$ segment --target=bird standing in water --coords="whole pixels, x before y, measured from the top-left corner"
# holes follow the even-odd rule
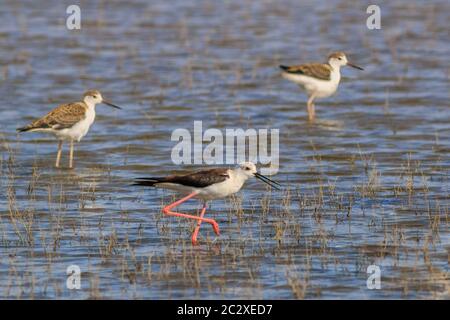
[[[79,142],[88,132],[95,119],[95,105],[102,103],[117,109],[121,108],[105,100],[99,91],[95,90],[89,90],[83,94],[83,101],[65,104],[59,106],[43,117],[34,121],[30,124],[24,127],[18,128],[17,131],[22,132],[45,132],[53,134],[59,140],[58,149],[55,166],[59,168],[63,141],[70,141],[69,168],[73,168],[73,155],[74,141]]]
[[[340,71],[340,67],[347,65],[360,70],[364,69],[349,62],[346,56],[343,52],[336,52],[329,55],[327,63],[311,63],[294,66],[289,66],[279,65],[282,70],[282,76],[286,79],[298,84],[305,89],[309,97],[307,103],[309,121],[313,121],[315,118],[315,112],[314,99],[319,98],[325,98],[334,94],[337,90],[341,78]]]

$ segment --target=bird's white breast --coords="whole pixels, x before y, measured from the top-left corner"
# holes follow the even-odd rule
[[[239,191],[242,187],[245,181],[245,180],[238,177],[230,173],[230,178],[222,182],[211,185],[203,189],[199,190],[199,197],[206,199],[212,199],[223,198],[235,193]]]
[[[80,121],[70,128],[61,130],[56,134],[61,138],[74,140],[79,141],[88,133],[90,127],[93,123],[96,115],[94,107],[89,107],[86,112],[85,118]]]
[[[332,78],[328,81],[317,80],[320,82],[317,85],[315,92],[315,96],[318,98],[323,98],[328,97],[334,94],[336,91],[338,87],[340,80],[340,72],[338,71],[332,71],[330,78]]]
[[[335,93],[338,87],[340,80],[340,71],[335,69],[331,73],[330,80],[323,80],[303,75],[284,73],[282,74],[285,78],[298,84],[303,87],[307,91],[309,95],[315,94],[315,98],[324,98],[330,96]]]

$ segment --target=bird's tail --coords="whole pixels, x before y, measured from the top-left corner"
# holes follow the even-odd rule
[[[287,71],[291,68],[289,66],[281,65],[278,67],[284,71]]]
[[[23,127],[21,127],[16,129],[17,132],[25,132],[29,131],[33,129],[33,127],[27,126]]]
[[[146,178],[136,178],[134,179],[134,183],[131,185],[140,186],[155,186],[155,184],[159,183],[164,182],[164,178],[153,177],[150,177]]]

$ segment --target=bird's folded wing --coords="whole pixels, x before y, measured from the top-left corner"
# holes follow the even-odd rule
[[[47,128],[52,129],[59,130],[71,127],[86,117],[86,110],[87,108],[85,104],[81,102],[72,103],[66,104],[61,105],[56,108],[43,117],[31,123],[28,128],[38,129],[39,128],[45,129]]]
[[[319,79],[324,80],[330,80],[331,73],[332,69],[330,65],[326,64],[316,63],[312,63],[310,64],[305,64],[296,66],[292,66],[283,68],[284,71],[288,73],[295,74],[299,74]]]
[[[170,176],[166,178],[160,182],[170,183],[174,183],[192,187],[201,188],[209,186],[218,183],[223,182],[229,178],[228,169],[222,168],[215,169],[204,170],[185,175],[178,175]]]

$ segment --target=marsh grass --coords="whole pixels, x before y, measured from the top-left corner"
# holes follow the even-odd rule
[[[326,286],[317,281],[321,272],[339,274],[345,279],[357,275],[364,284],[366,265],[380,263],[388,270],[386,290],[402,296],[444,298],[448,296],[448,258],[442,250],[448,238],[449,212],[446,197],[436,197],[433,172],[429,168],[439,168],[438,163],[425,166],[409,152],[395,170],[397,180],[386,184],[375,156],[361,151],[349,156],[347,160],[352,171],[362,173],[352,188],[341,188],[342,177],[326,177],[321,152],[311,143],[313,154],[308,165],[315,178],[306,188],[288,183],[280,193],[262,186],[254,193],[255,184],[250,183],[250,190],[211,204],[206,214],[220,222],[222,236],[216,237],[208,224],[203,225],[200,234],[200,247],[190,245],[190,235],[195,226],[194,222],[164,216],[160,211],[163,205],[178,198],[174,194],[138,191],[131,202],[136,211],[115,200],[121,194],[114,192],[124,181],[115,176],[108,167],[94,167],[81,174],[69,171],[57,171],[34,160],[29,175],[25,177],[17,163],[16,151],[5,144],[0,166],[0,183],[7,205],[0,214],[0,230],[2,238],[3,296],[16,298],[67,297],[64,269],[70,263],[81,263],[90,270],[84,273],[86,297],[92,299],[117,296],[144,297],[146,290],[156,290],[168,297],[190,296],[194,297],[238,295],[245,298],[263,297],[267,290],[280,290],[280,297],[299,299],[316,297],[347,290],[356,284],[340,282]],[[194,201],[181,205],[179,210],[199,213],[200,203]],[[159,198],[159,205],[148,207],[142,202],[149,196]],[[274,288],[267,288],[267,277],[271,277]],[[259,196],[248,197],[249,191]],[[103,209],[108,202],[108,210]]]

